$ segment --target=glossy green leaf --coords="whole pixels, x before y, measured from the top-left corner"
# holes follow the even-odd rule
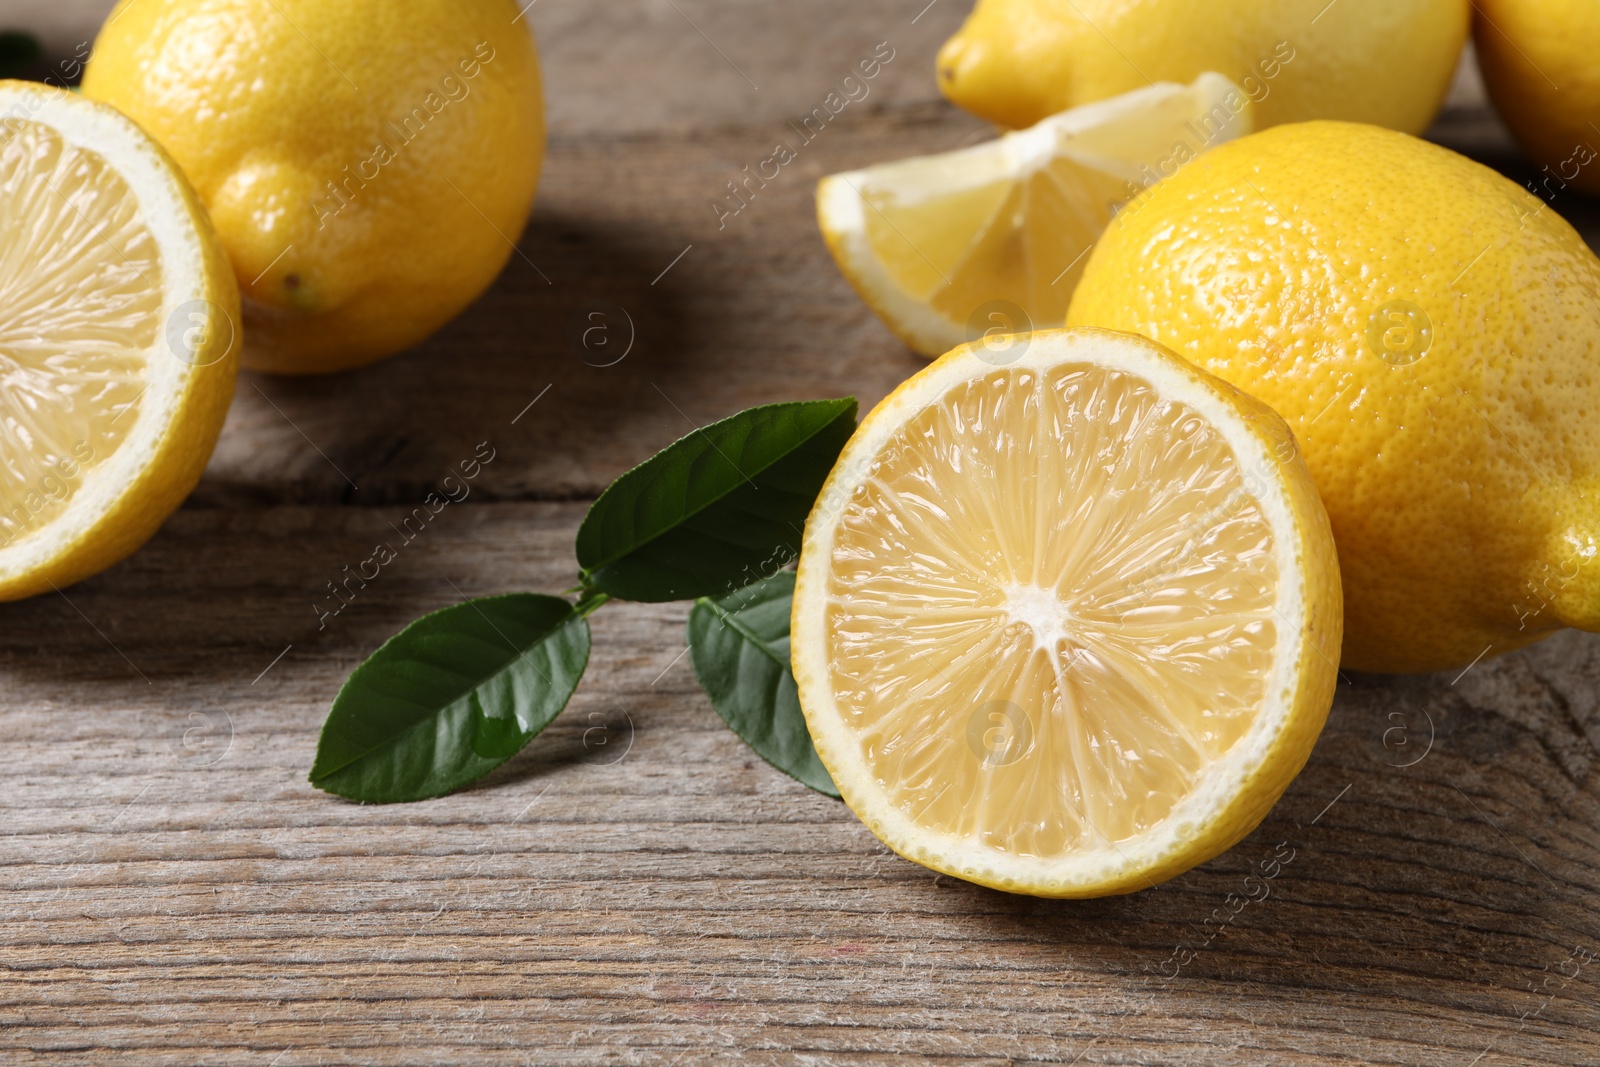
[[[846,399],[777,404],[748,409],[687,436],[615,481],[592,506],[577,536],[577,556],[588,586],[621,599],[656,602],[724,595],[782,567],[797,556],[805,519],[855,424],[856,400]]]
[[[784,571],[719,599],[702,598],[695,603],[688,622],[688,641],[694,669],[712,704],[729,726],[769,763],[817,791],[836,798],[840,794],[813,747],[800,706],[789,657],[790,613],[795,575]]]
[[[419,800],[458,790],[508,760],[549,724],[567,703],[587,665],[590,643],[587,620],[570,603],[557,597],[521,593],[469,601],[422,617],[387,642],[352,673],[334,702],[322,732],[310,780],[318,788],[351,799],[383,803]]]

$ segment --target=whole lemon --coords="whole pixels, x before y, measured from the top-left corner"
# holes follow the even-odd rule
[[[1187,83],[1206,70],[1221,73],[1243,87],[1255,102],[1257,128],[1320,117],[1368,122],[1419,133],[1430,123],[1442,102],[1469,30],[1470,0],[1219,0],[1209,3],[1179,0],[981,0],[962,28],[941,48],[936,67],[941,88],[953,102],[980,116],[1009,127],[1026,127],[1053,113],[1163,81]]]
[[[1600,58],[1600,5],[1591,0],[1477,0],[1474,36],[1479,63],[1491,100],[1524,151],[1545,169],[1537,183],[1539,194],[1550,199],[1567,184],[1592,194],[1600,194]]]
[[[362,365],[418,343],[455,316],[486,289],[510,257],[531,209],[544,147],[543,105],[535,43],[511,0],[121,0],[102,29],[84,77],[83,92],[114,105],[143,125],[178,160],[208,208],[245,296],[246,366],[283,373],[327,373]]]
[[[1575,231],[1541,200],[1489,169],[1434,144],[1368,125],[1318,121],[1279,127],[1212,149],[1137,198],[1117,217],[1091,255],[1067,321],[1136,332],[1163,344],[1275,408],[1290,423],[1329,513],[1342,571],[1346,612],[1342,662],[1362,671],[1417,671],[1453,668],[1530,643],[1565,625],[1600,631],[1600,263]]]

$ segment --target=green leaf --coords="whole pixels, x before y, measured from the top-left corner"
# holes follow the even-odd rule
[[[790,613],[794,583],[794,572],[784,571],[719,599],[700,598],[690,613],[688,639],[694,670],[711,703],[731,728],[768,762],[816,791],[838,798],[840,794],[813,747],[799,703],[789,655]]]
[[[557,597],[523,593],[473,600],[422,617],[389,640],[351,674],[334,702],[322,732],[310,781],[322,790],[352,799],[383,803],[420,800],[458,790],[507,761],[549,724],[567,703],[587,666],[590,644],[588,621],[570,603]]]
[[[577,536],[577,555],[587,586],[623,600],[658,602],[727,594],[779,569],[797,556],[805,519],[855,425],[856,401],[847,399],[775,404],[745,410],[681,439],[614,482],[592,506]]]

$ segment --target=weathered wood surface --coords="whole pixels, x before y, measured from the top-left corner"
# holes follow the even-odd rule
[[[574,704],[541,740],[477,789],[422,805],[365,808],[325,797],[304,783],[324,709],[347,671],[407,619],[470,595],[567,586],[582,503],[615,474],[696,424],[759,401],[855,392],[870,404],[918,364],[854,301],[813,232],[810,186],[822,173],[981,137],[983,127],[936,102],[930,54],[963,12],[952,2],[874,8],[693,2],[592,5],[543,0],[530,13],[542,34],[556,135],[536,217],[519,258],[483,303],[430,344],[380,367],[318,382],[245,376],[225,439],[197,496],[140,555],[63,595],[0,608],[0,775],[0,1061],[151,1064],[628,1063],[1594,1064],[1600,1062],[1600,639],[1570,634],[1455,676],[1347,679],[1309,767],[1258,831],[1228,854],[1150,892],[1080,904],[1010,897],[935,876],[888,853],[842,808],[770,770],[719,723],[682,659],[684,607],[611,606],[595,617],[595,660]],[[875,42],[899,48],[876,97],[838,121],[722,232],[706,202]],[[454,464],[485,439],[497,450],[466,502],[448,507],[350,606],[320,629],[314,604]],[[1501,166],[1521,167],[1467,86],[1437,134]],[[637,335],[627,359],[573,343],[569,327],[590,300],[622,307]],[[1598,236],[1591,202],[1556,203]],[[1267,897],[1237,907],[1267,871]]]

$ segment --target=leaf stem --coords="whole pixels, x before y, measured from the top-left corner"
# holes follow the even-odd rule
[[[578,601],[574,608],[579,617],[586,618],[595,611],[612,599],[608,594],[591,590],[587,590],[584,597]]]

